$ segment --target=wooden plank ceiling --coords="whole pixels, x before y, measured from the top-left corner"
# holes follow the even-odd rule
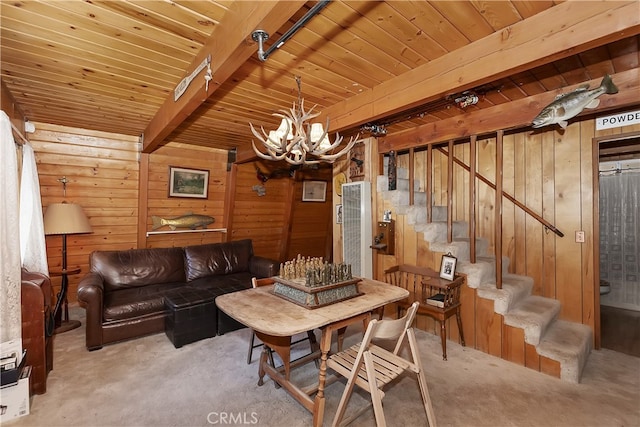
[[[253,138],[248,124],[276,128],[279,120],[271,114],[290,107],[298,97],[295,76],[300,76],[305,106],[318,105],[317,110],[332,119],[333,129],[352,136],[368,124],[383,125],[389,135],[433,123],[602,78],[605,73],[617,75],[639,69],[639,2],[515,1],[332,1],[263,63],[257,57],[257,44],[250,35],[257,28],[271,33],[264,48],[268,48],[317,2],[266,2],[203,0],[130,0],[50,1],[1,1],[1,78],[29,120],[144,137],[145,151],[149,152],[168,141],[246,152]],[[174,101],[174,88],[210,53],[213,79],[205,89],[204,71],[199,73],[180,100]],[[454,101],[463,91],[472,91],[480,101],[463,109]],[[635,103],[628,96],[606,107],[611,110]],[[540,107],[524,112],[533,119]]]

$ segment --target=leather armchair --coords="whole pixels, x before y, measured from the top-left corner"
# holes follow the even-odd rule
[[[32,272],[22,269],[21,294],[22,336],[23,348],[27,350],[27,363],[32,366],[30,386],[30,395],[37,394],[44,394],[46,390],[46,383],[48,374],[53,368],[53,330],[55,326],[53,317],[54,299],[52,286],[49,277],[41,273]]]

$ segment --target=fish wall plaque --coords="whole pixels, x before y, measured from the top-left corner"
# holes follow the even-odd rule
[[[557,96],[554,101],[545,107],[532,121],[532,128],[538,128],[557,123],[565,130],[568,124],[568,120],[576,116],[586,108],[596,108],[601,101],[597,98],[603,94],[613,94],[618,93],[618,89],[613,82],[609,75],[605,75],[601,82],[600,86],[590,90],[588,84],[583,85],[570,92],[563,94]]]
[[[169,226],[170,230],[175,230],[178,228],[196,229],[200,227],[206,229],[208,225],[215,221],[214,217],[196,214],[189,212],[184,215],[173,218],[161,218],[157,216],[152,216],[152,230],[156,230],[164,226]]]

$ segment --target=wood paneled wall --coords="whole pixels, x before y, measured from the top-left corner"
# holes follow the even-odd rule
[[[189,213],[212,216],[215,221],[207,229],[224,229],[226,221],[225,200],[228,174],[227,169],[228,151],[201,148],[173,143],[160,148],[148,156],[148,171],[141,181],[142,203],[146,204],[147,213],[141,226],[145,231],[152,231],[152,216],[157,216],[161,218],[174,218]],[[169,197],[169,178],[171,166],[190,169],[205,170],[209,172],[208,193],[207,199],[174,197]],[[226,233],[222,231],[207,231],[183,233],[172,233],[169,227],[165,226],[155,231],[168,232],[164,234],[153,234],[148,236],[143,247],[177,247],[197,244],[216,243],[226,240]]]
[[[312,174],[301,172],[295,182],[292,203],[293,208],[289,230],[287,249],[285,260],[291,260],[299,254],[303,256],[322,257],[328,262],[332,262],[333,257],[331,241],[334,214],[332,202],[333,187],[332,182],[332,169],[324,168]],[[304,179],[323,181],[327,182],[325,202],[302,202]]]
[[[254,251],[257,255],[265,256],[282,262],[293,258],[300,254],[304,256],[320,256],[330,259],[332,238],[331,227],[331,195],[332,191],[331,180],[331,169],[305,169],[297,170],[292,178],[279,170],[273,175],[275,165],[262,162],[253,162],[235,166],[235,186],[231,191],[230,209],[232,217],[229,227],[232,240],[247,238],[253,239]],[[305,179],[327,181],[327,193],[325,202],[302,202],[302,184]],[[257,169],[268,176],[274,175],[265,182],[257,178]],[[264,186],[265,195],[260,196],[258,186]]]
[[[235,166],[234,188],[229,190],[233,193],[229,208],[233,214],[229,226],[230,240],[237,240],[249,238],[253,240],[254,254],[282,261],[285,256],[289,213],[291,208],[292,180],[288,178],[273,179],[263,182],[257,177],[257,168],[269,175],[268,169],[260,163],[246,163]],[[261,196],[259,192],[259,186],[263,186],[265,194]]]
[[[69,277],[69,291],[68,298],[71,303],[76,300],[77,284],[81,277],[87,273],[89,254],[95,250],[114,250],[136,248],[138,203],[138,161],[139,145],[138,138],[125,135],[97,132],[35,122],[36,131],[29,137],[35,152],[40,182],[43,211],[51,204],[66,201],[76,203],[83,207],[93,229],[92,234],[72,235],[67,236],[67,249],[68,268],[79,266],[81,273]],[[62,241],[61,236],[46,236],[49,271],[61,270],[62,262],[61,249]],[[63,191],[63,184],[57,180],[67,177],[66,196]],[[52,282],[57,289],[60,283],[59,276],[52,276]]]
[[[594,186],[595,178],[592,151],[593,139],[600,136],[639,131],[640,126],[630,126],[604,131],[596,131],[594,119],[572,123],[564,132],[552,127],[533,132],[529,130],[504,135],[503,190],[516,198],[564,233],[564,237],[557,236],[508,200],[504,198],[502,215],[503,255],[510,258],[509,272],[530,276],[534,279],[534,294],[556,299],[562,303],[561,319],[595,326],[599,310],[598,278],[594,275],[597,252],[594,246]],[[431,252],[421,233],[416,233],[412,225],[407,224],[405,215],[399,215],[396,224],[396,256],[378,255],[377,277],[381,277],[383,269],[397,263],[405,263],[430,266],[439,269],[440,254]],[[489,251],[494,252],[495,206],[495,191],[486,184],[477,180],[477,236],[489,240]],[[453,219],[468,221],[469,185],[469,173],[460,166],[454,164]],[[496,173],[496,136],[478,136],[477,145],[477,171],[494,184]],[[433,145],[433,204],[445,206],[447,198],[446,189],[447,159],[437,148],[447,146]],[[420,180],[420,191],[424,190],[425,163],[426,153],[425,147],[415,147],[414,154],[415,179]],[[454,154],[468,165],[470,143],[466,141],[455,141]],[[403,151],[398,158],[398,166],[409,169],[409,154]],[[384,209],[394,209],[378,195],[377,215],[381,216]],[[586,243],[575,243],[575,233],[578,229],[586,232]]]

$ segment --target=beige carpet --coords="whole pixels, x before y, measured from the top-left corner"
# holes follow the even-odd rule
[[[202,426],[213,425],[310,426],[312,416],[282,389],[276,389],[271,381],[257,387],[257,363],[246,365],[249,331],[245,329],[175,349],[163,333],[109,346],[94,352],[85,351],[84,327],[56,336],[54,369],[49,376],[46,394],[32,397],[30,415],[5,424],[9,427],[18,426]],[[448,341],[448,361],[442,361],[439,337],[422,332],[418,336],[437,420],[440,426],[640,426],[640,358],[608,350],[592,351],[580,384],[570,384]],[[415,378],[407,377],[389,389],[384,400],[388,426],[422,426],[427,424]],[[338,382],[328,386],[325,425],[330,425],[344,385]],[[309,364],[295,373],[301,381],[311,381],[316,373],[314,364]],[[374,426],[372,410],[368,409],[352,426]],[[348,413],[365,403],[364,395],[357,395],[350,404]],[[72,306],[71,318],[84,320],[84,310]],[[349,341],[357,339],[357,327],[350,332]]]

